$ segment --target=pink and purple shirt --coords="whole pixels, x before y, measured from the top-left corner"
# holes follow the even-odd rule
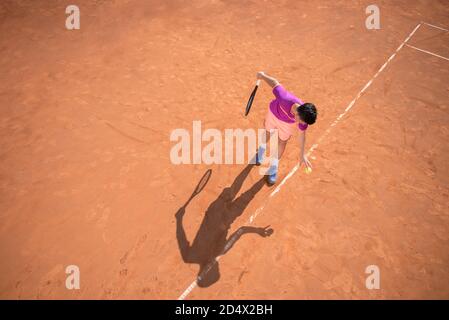
[[[297,103],[301,105],[303,104],[303,101],[298,98],[286,90],[282,85],[279,84],[273,88],[273,93],[276,98],[270,102],[270,111],[280,120],[284,122],[291,123],[295,123],[295,117],[290,111],[293,104]],[[303,131],[307,130],[308,124],[298,124],[298,128]]]

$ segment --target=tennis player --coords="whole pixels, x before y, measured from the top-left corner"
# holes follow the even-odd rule
[[[278,176],[279,161],[284,153],[287,143],[292,135],[298,132],[300,151],[299,159],[300,165],[304,164],[310,171],[312,167],[304,152],[306,140],[306,133],[308,126],[315,123],[317,116],[317,110],[314,104],[310,103],[305,103],[288,91],[274,78],[262,72],[257,72],[257,78],[265,81],[272,89],[275,99],[270,102],[269,109],[264,121],[264,125],[266,132],[266,141],[269,141],[271,131],[277,129],[278,133],[278,145],[277,156],[273,159],[268,172],[267,181],[269,185],[275,184]],[[260,165],[263,160],[263,157],[266,150],[266,142],[259,146],[256,156],[256,164]],[[276,152],[270,152],[276,155]]]

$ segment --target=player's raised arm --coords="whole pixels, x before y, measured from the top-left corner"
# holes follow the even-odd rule
[[[274,78],[270,76],[269,76],[263,72],[258,72],[257,75],[257,79],[261,79],[265,81],[271,88],[273,88],[278,85],[279,85],[279,82]]]

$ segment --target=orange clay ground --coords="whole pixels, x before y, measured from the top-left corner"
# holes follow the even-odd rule
[[[10,299],[114,299],[118,298],[177,299],[196,278],[201,264],[223,248],[226,239],[243,225],[274,189],[257,182],[261,177],[256,168],[238,177],[246,165],[172,165],[169,159],[171,130],[178,128],[191,129],[193,120],[201,120],[204,128],[260,128],[272,95],[266,84],[261,86],[248,119],[243,116],[244,106],[254,85],[256,72],[262,70],[278,78],[285,87],[306,101],[314,102],[319,110],[318,122],[307,131],[307,150],[321,136],[421,20],[448,28],[449,7],[446,1],[380,1],[381,30],[365,29],[366,8],[373,1],[286,1],[203,1],[75,1],[81,11],[81,30],[65,30],[67,1],[7,1],[0,3],[0,107],[0,297]],[[314,152],[313,173],[307,176],[301,168],[266,205],[248,230],[219,261],[203,284],[188,295],[188,299],[312,299],[449,298],[449,61],[404,47]],[[175,216],[186,202],[201,177],[209,169],[213,170],[209,183],[185,209],[182,226],[191,245],[200,228],[193,259],[184,262],[178,243],[180,232]],[[449,33],[423,25],[408,43],[449,58]],[[281,180],[297,164],[299,147],[292,140],[281,162]],[[73,264],[80,267],[81,290],[67,290],[65,268]],[[380,290],[367,290],[365,267],[379,265],[381,276]],[[252,231],[269,225],[275,233],[265,238]],[[238,201],[231,203],[226,192],[236,192]]]

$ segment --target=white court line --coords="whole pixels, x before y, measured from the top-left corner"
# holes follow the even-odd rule
[[[449,30],[445,28],[434,25],[426,22],[422,22],[422,23],[431,27],[439,29],[445,31],[449,32]]]
[[[433,53],[429,51],[424,50],[410,45],[408,45],[406,46],[422,52],[432,55],[436,57],[438,57],[449,61],[449,58],[447,58],[443,56],[441,56],[437,54]]]
[[[391,62],[396,55],[417,31],[421,25],[420,22],[414,29],[376,73],[350,103],[318,140],[317,143],[313,144],[307,153],[307,156],[310,156],[314,150],[318,147],[321,142],[330,132],[332,127],[334,127],[349,110],[353,107],[355,103],[361,96],[366,89],[371,85],[373,81],[385,68],[389,62]],[[249,218],[246,224],[251,224],[262,211],[271,197],[278,193],[287,180],[294,175],[299,168],[299,163],[295,165],[295,166],[279,184],[269,195],[264,201],[261,207],[258,208]],[[204,272],[197,277],[180,296],[177,300],[184,300],[198,284],[198,280],[202,278],[223,255],[219,255],[215,261],[211,263],[205,268]],[[226,249],[234,243],[238,237],[234,238],[231,238],[226,245],[223,252],[226,252]]]

